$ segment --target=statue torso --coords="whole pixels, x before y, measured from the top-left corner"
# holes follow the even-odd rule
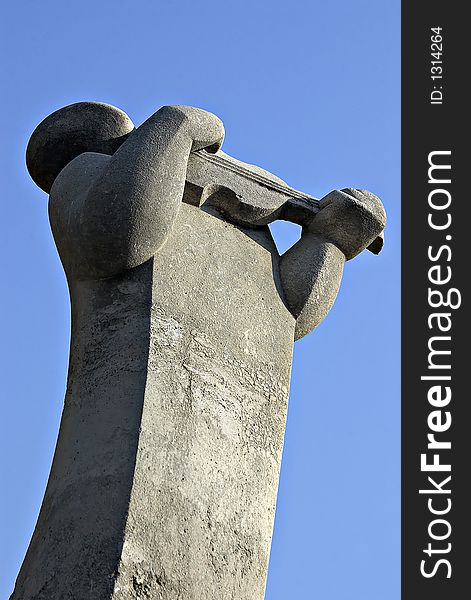
[[[72,338],[67,397],[56,454],[43,511],[52,503],[63,508],[55,510],[57,517],[77,523],[77,515],[91,510],[89,504],[96,496],[106,498],[102,507],[93,506],[98,519],[117,521],[108,531],[126,530],[118,584],[124,595],[133,580],[137,555],[144,576],[147,571],[203,597],[222,584],[221,573],[231,571],[234,589],[221,589],[221,597],[253,598],[255,592],[263,596],[263,581],[257,570],[267,566],[283,442],[295,321],[283,302],[278,281],[278,254],[268,229],[244,230],[198,208],[183,204],[167,242],[147,263],[104,280],[70,281],[72,304]],[[84,569],[91,568],[95,555],[79,547]],[[89,531],[90,546],[94,548],[107,532]],[[79,496],[69,494],[71,488],[83,490]],[[155,533],[166,530],[165,540]],[[80,473],[75,459],[80,453]]]

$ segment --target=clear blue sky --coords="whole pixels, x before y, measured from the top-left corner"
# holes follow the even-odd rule
[[[322,326],[295,346],[290,405],[266,600],[398,600],[400,521],[399,353],[400,49],[400,0],[215,1],[115,0],[68,2],[56,0],[20,0],[4,4],[0,40],[2,94],[1,127],[2,208],[0,317],[1,321],[1,392],[0,600],[8,598],[35,524],[50,467],[64,395],[69,344],[69,307],[66,283],[49,230],[46,197],[29,179],[23,161],[28,138],[36,124],[53,110],[79,100],[107,101],[125,110],[137,125],[164,103],[193,104],[221,116],[227,129],[224,151],[276,173],[293,186],[317,196],[347,186],[370,189],[382,198],[389,216],[385,249],[378,258],[367,252],[348,264],[338,300]],[[293,241],[293,228],[275,225],[274,232],[283,248]]]

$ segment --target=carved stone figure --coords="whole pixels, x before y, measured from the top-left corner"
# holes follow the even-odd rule
[[[34,131],[27,150],[27,166],[35,182],[50,195],[49,210],[52,230],[69,285],[72,315],[70,359],[66,398],[54,460],[39,518],[11,599],[18,600],[90,600],[146,598],[172,600],[261,600],[264,595],[285,425],[293,341],[314,329],[329,311],[339,288],[344,262],[368,247],[377,253],[386,215],[379,199],[369,192],[350,189],[332,192],[319,202],[291,189],[274,175],[226,156],[220,149],[225,134],[221,120],[206,111],[184,106],[164,106],[136,129],[125,113],[104,103],[77,103],[49,115]],[[302,238],[280,257],[267,224],[277,218],[287,218],[303,224]]]

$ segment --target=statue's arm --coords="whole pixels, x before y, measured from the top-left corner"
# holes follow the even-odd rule
[[[280,266],[281,279],[288,305],[292,313],[296,318],[296,329],[295,338],[299,339],[314,329],[325,317],[334,303],[341,281],[344,263],[354,257],[367,247],[384,229],[386,217],[381,201],[375,196],[367,191],[347,189],[329,193],[320,203],[320,211],[309,224],[303,227],[302,238],[281,257]]]
[[[150,258],[165,242],[173,224],[182,200],[189,152],[205,147],[216,150],[222,143],[224,131],[221,121],[210,113],[196,108],[181,106],[166,106],[159,110],[130,135],[113,156],[87,152],[74,159],[56,178],[50,193],[50,220],[63,263],[70,275],[80,278],[93,278],[106,277],[141,264]]]

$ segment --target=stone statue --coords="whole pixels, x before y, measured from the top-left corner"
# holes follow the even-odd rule
[[[344,263],[366,248],[378,252],[386,217],[380,200],[369,192],[350,189],[335,191],[316,203],[266,171],[228,157],[220,149],[225,134],[221,120],[206,111],[184,106],[164,106],[136,129],[126,114],[110,105],[84,102],[65,107],[48,116],[33,133],[27,151],[27,166],[34,181],[49,194],[50,223],[70,288],[72,327],[67,393],[53,464],[38,521],[11,599],[18,600],[128,600],[136,598],[175,600],[262,600],[264,595],[286,417],[293,341],[313,330],[331,309],[339,287]],[[299,219],[303,226],[301,239],[280,257],[267,224],[277,218]]]

